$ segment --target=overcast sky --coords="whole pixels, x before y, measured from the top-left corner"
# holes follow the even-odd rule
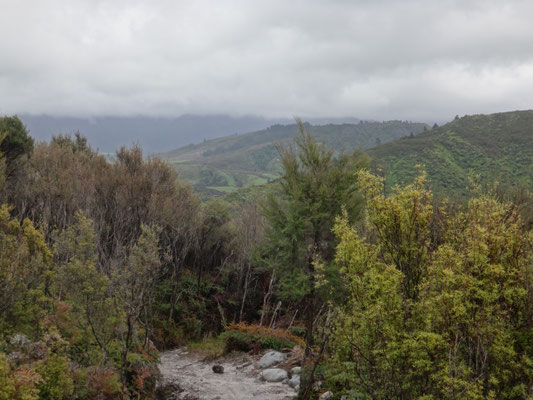
[[[24,113],[78,116],[125,115],[133,114],[175,116],[186,113],[205,114],[258,115],[268,117],[333,117],[350,116],[376,119],[447,120],[456,115],[533,108],[533,1],[405,0],[267,0],[263,1],[195,0],[186,1],[84,0],[0,0],[0,114]]]

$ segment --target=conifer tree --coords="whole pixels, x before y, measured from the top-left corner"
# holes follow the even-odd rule
[[[354,220],[358,215],[363,202],[356,186],[355,172],[367,166],[367,158],[357,151],[350,155],[342,155],[336,158],[332,150],[316,142],[301,121],[297,120],[299,134],[295,140],[297,148],[277,146],[283,169],[279,183],[279,190],[269,197],[264,209],[269,225],[267,236],[267,245],[268,263],[279,278],[281,297],[301,302],[306,325],[306,355],[309,355],[312,343],[315,317],[321,305],[326,299],[324,293],[316,287],[318,275],[315,265],[319,261],[328,268],[333,257],[336,240],[331,230],[336,216],[340,215],[342,208],[346,208]]]

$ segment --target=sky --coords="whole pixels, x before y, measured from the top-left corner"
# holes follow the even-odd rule
[[[300,117],[351,117],[382,120],[444,121],[459,115],[533,108],[533,1],[493,0],[291,0],[193,0],[107,0],[0,0],[0,114],[44,114],[60,116],[178,116],[184,114],[204,114],[255,115],[269,118]]]

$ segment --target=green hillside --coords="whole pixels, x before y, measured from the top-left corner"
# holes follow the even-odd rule
[[[395,185],[411,181],[416,172],[416,165],[421,164],[427,172],[435,192],[451,194],[455,196],[467,196],[468,174],[473,171],[481,176],[482,180],[489,181],[498,180],[509,185],[522,185],[533,190],[533,111],[516,111],[486,115],[476,115],[459,118],[441,127],[437,127],[414,137],[404,138],[377,147],[369,151],[375,167],[383,169],[389,189]]]
[[[279,162],[274,143],[289,145],[297,132],[297,126],[293,125],[275,125],[260,131],[210,140],[198,145],[190,145],[173,151],[157,155],[161,158],[168,161],[178,169],[182,177],[190,181],[197,190],[209,195],[220,195],[232,192],[238,188],[265,184],[277,177],[279,170]],[[413,123],[401,121],[390,121],[386,122],[363,122],[356,124],[333,124],[317,126],[306,125],[314,137],[332,147],[338,152],[350,152],[357,148],[365,150],[377,145],[422,132],[427,126],[421,123]]]

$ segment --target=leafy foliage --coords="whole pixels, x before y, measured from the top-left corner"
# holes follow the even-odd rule
[[[225,342],[225,348],[226,352],[237,350],[242,351],[246,351],[264,349],[282,350],[288,348],[292,348],[298,344],[301,348],[306,344],[301,338],[294,335],[285,329],[275,329],[253,324],[251,325],[244,323],[234,323],[229,325],[227,329],[221,335]]]
[[[2,153],[6,163],[6,173],[8,177],[11,177],[14,173],[17,166],[17,160],[23,157],[31,154],[34,144],[34,140],[28,133],[26,128],[20,119],[16,116],[9,117],[5,116],[5,117],[0,118],[0,135],[4,137],[0,142],[0,153]]]
[[[340,239],[336,260],[341,265],[349,290],[348,304],[338,307],[339,314],[333,350],[334,358],[330,384],[356,398],[390,399],[403,398],[438,399],[511,399],[528,398],[532,392],[531,347],[524,344],[524,337],[530,335],[533,326],[529,304],[532,294],[531,234],[521,230],[520,216],[515,206],[478,191],[465,209],[450,216],[439,210],[444,216],[439,226],[442,232],[435,241],[429,234],[433,211],[428,201],[432,195],[424,186],[424,175],[419,175],[414,184],[398,189],[387,199],[383,194],[382,180],[367,173],[361,173],[359,177],[369,207],[364,229],[359,233],[349,225],[345,217],[337,223],[335,230]]]
[[[369,150],[369,154],[374,161],[375,167],[382,170],[386,177],[387,192],[397,184],[405,184],[413,180],[417,173],[416,165],[421,164],[427,172],[430,184],[436,194],[459,199],[466,202],[468,198],[468,177],[472,171],[480,175],[483,180],[488,182],[499,180],[514,186],[523,186],[529,190],[533,190],[533,132],[531,128],[533,121],[533,111],[517,111],[487,115],[476,115],[459,118],[441,127],[436,127],[412,138],[403,138]]]
[[[283,169],[279,184],[279,190],[269,196],[265,209],[265,215],[269,223],[266,240],[266,260],[280,278],[280,293],[283,298],[301,301],[306,309],[307,352],[309,352],[313,336],[313,322],[321,302],[326,294],[315,291],[319,273],[315,268],[316,261],[320,261],[329,266],[334,254],[335,239],[331,231],[335,217],[341,213],[341,208],[348,209],[355,220],[363,203],[353,178],[354,172],[366,166],[366,158],[358,152],[335,159],[332,150],[327,149],[324,144],[318,144],[300,121],[300,134],[296,140],[298,152],[291,148],[279,148]],[[328,275],[336,275],[333,271]]]

